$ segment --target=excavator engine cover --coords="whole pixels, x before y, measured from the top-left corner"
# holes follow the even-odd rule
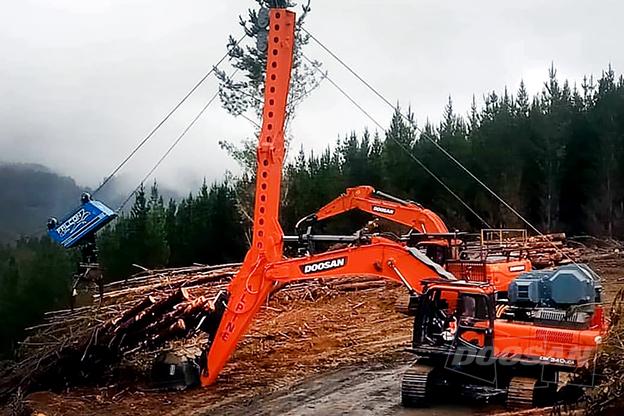
[[[511,305],[537,306],[558,308],[573,305],[599,303],[602,288],[598,277],[586,264],[560,266],[554,270],[542,271],[535,271],[523,274],[517,277],[509,286],[509,300]]]

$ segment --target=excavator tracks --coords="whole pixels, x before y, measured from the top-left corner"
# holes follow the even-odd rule
[[[423,407],[428,405],[431,392],[432,376],[435,369],[430,366],[414,363],[407,370],[402,377],[401,390],[402,404],[406,407]]]
[[[523,409],[534,407],[534,401],[535,391],[538,381],[538,379],[526,377],[513,377],[510,382],[508,389],[507,401],[506,403],[508,408]]]
[[[507,401],[506,403],[508,408],[523,409],[539,406],[543,406],[552,404],[556,397],[557,393],[557,383],[545,383],[535,378],[527,377],[513,377],[510,382],[508,389]]]

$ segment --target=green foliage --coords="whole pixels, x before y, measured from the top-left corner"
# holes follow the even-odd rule
[[[205,183],[197,195],[191,195],[177,203],[172,199],[166,207],[155,183],[147,194],[142,186],[136,194],[134,204],[128,214],[122,214],[116,223],[102,231],[98,238],[99,258],[105,269],[105,276],[108,281],[124,279],[138,270],[133,264],[151,268],[199,263],[213,264],[240,261],[246,248],[243,229],[238,210],[233,186],[224,181],[208,187]],[[63,249],[46,237],[39,239],[23,239],[10,246],[0,246],[0,357],[9,356],[22,336],[24,328],[39,322],[45,311],[69,306],[71,278],[77,269],[78,259],[77,253]]]
[[[237,40],[238,36],[230,36],[227,46],[232,65],[242,75],[243,81],[236,81],[224,71],[217,69],[216,73],[220,83],[220,96],[223,107],[232,115],[238,116],[252,110],[257,118],[261,118],[264,97],[265,71],[267,59],[267,52],[258,49],[256,42],[259,37],[266,37],[266,28],[259,26],[258,11],[254,9],[249,9],[247,18],[240,17],[240,24],[244,32],[253,42],[248,45],[238,44]],[[303,7],[297,20],[295,32],[295,50],[294,54],[290,93],[288,101],[288,117],[293,117],[297,105],[319,85],[319,78],[315,66],[321,66],[318,62],[310,63],[303,59],[303,50],[309,43],[309,37],[302,29],[310,9],[310,0]],[[294,3],[281,0],[256,0],[259,6],[268,8],[277,7],[293,7]]]
[[[620,238],[624,237],[624,81],[609,67],[595,85],[592,78],[585,78],[581,91],[558,79],[552,66],[542,92],[531,99],[523,82],[515,96],[505,89],[502,94],[491,92],[484,97],[483,107],[479,109],[475,99],[466,119],[456,113],[450,97],[439,126],[425,124],[422,133],[416,131],[414,118],[408,108],[406,121],[396,110],[383,141],[376,137],[372,143],[368,131],[359,136],[353,133],[320,155],[301,153],[286,169],[286,196],[284,202],[283,222],[288,230],[297,220],[336,196],[350,185],[369,184],[401,197],[417,201],[439,213],[451,228],[474,230],[484,226],[412,159],[406,150],[419,159],[493,227],[526,227],[524,223],[477,184],[431,143],[437,143],[465,165],[542,231],[562,230],[574,234],[583,233]]]
[[[239,261],[244,254],[245,249],[243,228],[236,206],[236,199],[232,186],[225,182],[209,186],[205,183],[196,195],[191,194],[179,202],[171,200],[166,207],[155,183],[152,187],[148,199],[143,188],[137,192],[134,204],[129,215],[122,215],[115,224],[102,232],[99,237],[100,260],[104,267],[106,280],[120,280],[137,271],[135,264],[151,269],[166,266],[181,266],[195,263],[212,264]]]
[[[21,239],[13,246],[4,246],[0,248],[0,357],[8,354],[14,349],[16,343],[23,335],[23,329],[38,322],[46,311],[67,305],[68,301],[70,277],[75,269],[75,260],[74,253],[65,250],[46,237],[39,239]]]
[[[451,229],[475,231],[484,226],[414,161],[405,149],[420,160],[493,226],[510,227],[524,225],[438,150],[432,141],[451,153],[541,230],[624,238],[624,80],[609,67],[597,82],[587,77],[579,88],[558,80],[553,67],[548,79],[539,95],[530,98],[523,83],[516,94],[489,92],[480,109],[475,100],[466,118],[457,114],[450,97],[438,126],[426,121],[421,132],[416,131],[414,117],[408,109],[407,120],[395,112],[384,136],[366,131],[349,133],[319,154],[300,152],[285,168],[282,225],[286,233],[293,233],[297,220],[315,211],[351,186],[370,185],[400,197],[418,202],[440,214]],[[205,183],[197,193],[165,204],[155,183],[147,193],[142,187],[137,194],[132,209],[99,235],[100,260],[105,267],[107,280],[123,279],[138,270],[132,264],[151,268],[188,265],[193,263],[214,264],[242,260],[248,242],[245,233],[251,220],[255,159],[250,155],[256,145],[251,141],[240,155],[247,165],[242,176],[209,185]],[[13,246],[0,247],[0,351],[9,351],[22,334],[23,328],[37,322],[44,310],[67,305],[70,278],[76,267],[74,255],[44,239],[38,240],[21,240]],[[362,215],[352,215],[328,223],[323,231],[331,233],[351,233],[368,218]]]
[[[223,70],[217,69],[216,74],[220,82],[219,93],[223,108],[234,116],[243,116],[249,119],[245,114],[251,112],[257,121],[256,125],[260,125],[264,103],[264,90],[266,71],[267,52],[258,50],[256,42],[259,37],[266,36],[266,28],[259,26],[258,19],[258,10],[249,8],[247,17],[240,17],[240,24],[247,36],[253,41],[249,44],[238,44],[235,36],[230,36],[228,47],[230,62],[237,72],[236,78],[243,78],[239,82]],[[310,37],[302,30],[310,9],[310,0],[302,6],[302,11],[297,19],[295,31],[295,47],[286,115],[286,128],[295,115],[297,106],[320,85],[321,77],[318,70],[321,66],[320,62],[305,59],[302,52],[309,43]],[[237,184],[238,194],[245,197],[239,200],[238,207],[244,217],[249,216],[253,199],[253,187],[256,163],[255,154],[257,137],[234,142],[227,139],[220,141],[220,146],[230,154],[243,170],[246,182]],[[295,3],[285,0],[256,0],[259,7],[271,8],[276,7],[295,7]],[[289,142],[288,135],[285,140]]]
[[[261,26],[258,19],[259,9],[249,9],[246,17],[240,16],[240,25],[250,41],[238,44],[235,36],[230,36],[227,46],[231,64],[236,71],[236,77],[227,75],[226,70],[216,69],[216,75],[220,82],[219,94],[223,108],[235,117],[242,116],[249,120],[256,118],[255,126],[260,126],[264,102],[264,90],[266,73],[267,51],[260,51],[257,46],[258,39],[267,35],[266,27]],[[321,81],[320,62],[304,58],[303,51],[309,43],[310,37],[302,30],[310,9],[310,0],[302,5],[296,24],[295,33],[295,46],[289,93],[287,104],[285,126],[286,132],[290,121],[294,118],[298,105],[318,87]],[[245,234],[249,237],[253,208],[256,162],[256,145],[259,129],[253,138],[247,138],[233,142],[229,138],[219,141],[220,146],[239,164],[243,172],[236,182],[235,189],[237,196],[237,208],[245,223]],[[296,3],[286,0],[255,0],[259,8],[287,8],[296,6]],[[290,141],[287,133],[286,137],[287,147]],[[253,116],[246,115],[251,112]],[[243,79],[238,81],[233,78]]]
[[[114,227],[110,227],[100,233],[98,241],[100,253],[100,261],[106,269],[105,276],[110,281],[128,276],[133,270],[133,263],[144,267],[153,268],[167,266],[170,253],[167,240],[166,213],[162,197],[158,193],[157,186],[155,182],[150,191],[149,201],[142,186],[135,195],[135,201],[128,216],[122,214]]]

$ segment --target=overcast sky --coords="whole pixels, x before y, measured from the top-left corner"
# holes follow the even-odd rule
[[[83,185],[95,186],[224,53],[228,34],[241,34],[237,16],[256,4],[251,0],[52,0],[3,0],[0,17],[0,162],[27,162],[43,164],[60,173],[70,175]],[[624,67],[622,18],[624,5],[622,1],[538,0],[508,1],[492,0],[454,1],[394,0],[313,0],[307,27],[393,101],[411,105],[419,121],[438,120],[450,93],[459,112],[467,113],[473,93],[481,103],[483,94],[489,90],[516,89],[523,78],[532,94],[541,90],[550,63],[554,61],[561,77],[580,82],[584,74],[599,74],[610,62],[617,72]],[[238,139],[253,135],[254,128],[247,120],[231,118],[215,104],[206,114],[155,175],[163,183],[185,192],[204,178],[215,179],[236,165],[217,145],[219,139]],[[292,126],[295,148],[321,149],[349,131],[375,127],[327,83],[301,105]],[[217,88],[212,78],[122,172],[127,180],[139,180]],[[392,112],[356,82],[317,46],[311,44],[306,54],[323,62],[333,77],[383,123],[388,122]]]

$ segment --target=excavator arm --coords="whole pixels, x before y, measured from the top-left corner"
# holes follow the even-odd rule
[[[421,205],[410,201],[406,201],[378,191],[369,186],[359,186],[352,188],[348,188],[346,192],[324,206],[315,213],[300,220],[296,227],[299,230],[316,222],[353,210],[359,210],[406,226],[420,233],[427,234],[446,234],[450,231],[440,217],[432,211],[425,208]]]
[[[202,385],[209,385],[214,383],[224,365],[233,352],[239,340],[247,330],[276,283],[282,283],[320,278],[328,279],[350,277],[374,276],[402,284],[412,293],[419,293],[423,282],[427,280],[443,280],[454,281],[455,277],[415,248],[411,248],[381,237],[374,237],[370,244],[331,251],[316,255],[273,262],[266,262],[261,258],[249,268],[243,267],[230,284],[223,315],[215,333],[211,335],[212,340],[202,375]]]
[[[284,133],[287,101],[292,67],[295,36],[295,14],[284,9],[274,8],[270,10],[263,122],[258,144],[257,157],[258,161],[252,244],[239,271],[230,284],[225,299],[216,300],[215,311],[220,311],[210,332],[211,342],[202,367],[201,381],[204,386],[214,383],[223,367],[233,352],[239,340],[248,329],[257,313],[277,283],[305,279],[371,275],[402,283],[412,292],[416,292],[423,280],[433,278],[454,280],[454,277],[417,250],[381,237],[373,237],[362,245],[305,257],[284,260],[283,253],[284,236],[279,223],[279,213],[281,190],[281,179],[284,155]],[[445,231],[446,227],[434,213],[427,215],[425,210],[414,205],[414,210],[423,213],[413,225],[420,231]]]
[[[266,275],[268,279],[281,282],[289,282],[314,278],[334,278],[374,276],[403,284],[413,293],[418,293],[423,280],[434,279],[457,280],[454,276],[417,249],[404,246],[393,241],[380,237],[374,237],[370,244],[326,252],[318,255],[289,259],[268,265],[266,269]]]

